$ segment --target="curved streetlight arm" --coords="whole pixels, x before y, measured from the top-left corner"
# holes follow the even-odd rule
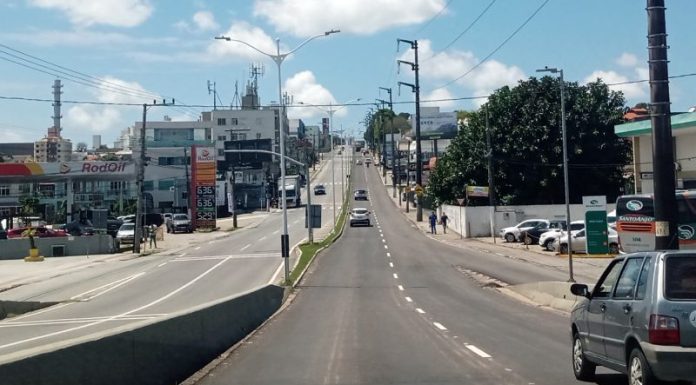
[[[214,38],[217,40],[224,40],[232,42],[237,42],[243,44],[252,49],[276,61],[283,61],[286,57],[295,52],[308,43],[313,40],[317,38],[327,36],[331,34],[340,32],[340,30],[331,30],[311,37],[307,39],[301,43],[296,47],[290,51],[286,53],[281,54],[279,53],[274,55],[263,51],[252,45],[244,41],[228,37],[229,36],[218,36]]]
[[[235,39],[225,36],[218,36],[214,38],[217,40],[224,40],[232,42],[235,42],[243,44],[252,49],[264,55],[273,59],[276,55],[273,55],[266,52],[262,51],[254,46],[246,42],[241,40]]]
[[[333,29],[317,35],[311,37],[307,39],[301,43],[296,47],[290,51],[280,55],[284,57],[283,58],[295,52],[308,43],[313,40],[320,37],[324,37],[335,33],[339,33],[341,31],[339,30],[333,30]]]

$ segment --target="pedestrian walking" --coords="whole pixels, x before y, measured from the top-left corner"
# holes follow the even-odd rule
[[[443,233],[446,234],[448,218],[447,214],[443,211],[443,212],[440,218],[440,221],[442,225],[443,229]]]
[[[150,226],[149,227],[150,231],[149,232],[150,248],[152,249],[154,243],[154,248],[157,248],[156,240],[157,232],[157,226],[153,224]]]
[[[436,231],[437,217],[435,213],[436,212],[431,212],[429,219],[430,224],[431,234],[436,234]]]

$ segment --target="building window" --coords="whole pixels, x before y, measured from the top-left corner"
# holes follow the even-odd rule
[[[235,133],[232,133],[231,136],[231,140],[233,141],[237,141],[239,137],[239,135]]]
[[[154,188],[154,181],[144,181],[144,183],[143,187],[145,191],[152,191]]]
[[[168,180],[160,180],[158,183],[158,189],[162,191],[166,191],[170,190],[171,187],[174,187],[174,182],[176,182],[172,179]]]
[[[262,135],[261,133],[256,133],[256,138],[257,140],[261,139]]]
[[[10,186],[8,185],[0,185],[0,196],[9,196],[10,194]]]
[[[225,135],[221,135],[217,137],[217,140],[220,141],[224,141],[226,140],[226,136]]]
[[[239,140],[247,140],[247,134],[245,133],[241,134],[239,134]]]
[[[218,156],[224,156],[225,154],[225,150],[223,149],[218,149]]]
[[[226,124],[226,119],[224,118],[218,118],[217,121],[217,125],[220,126],[225,126]]]
[[[238,125],[238,119],[236,118],[231,118],[230,120],[230,124],[233,125]]]

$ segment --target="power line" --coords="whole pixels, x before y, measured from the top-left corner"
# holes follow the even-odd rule
[[[636,80],[620,82],[612,83],[608,83],[605,85],[610,86],[624,85],[631,84],[644,83],[649,82],[649,79],[643,79],[639,80]],[[685,78],[688,77],[696,76],[696,73],[686,73],[688,74],[683,74],[679,75],[669,76],[669,79]]]
[[[426,58],[423,62],[427,61],[431,59],[441,52],[443,52],[453,45],[457,41],[473,27],[484,15],[492,6],[497,0],[492,0],[476,18],[458,35],[442,49],[440,49],[438,53],[433,53],[430,57]]]
[[[452,2],[452,0],[448,0],[446,4],[440,9],[438,13],[433,16],[418,30],[413,34],[417,34],[416,35],[420,33],[424,30],[436,19],[445,11]]]
[[[443,85],[430,91],[432,91],[444,88],[450,85],[463,78],[471,73],[479,67],[489,59],[496,53],[506,44],[521,30],[546,6],[550,0],[545,0],[520,26],[516,29],[500,44],[490,53],[485,57],[478,63],[471,68],[466,72],[458,77]]]

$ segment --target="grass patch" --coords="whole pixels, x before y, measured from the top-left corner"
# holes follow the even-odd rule
[[[347,216],[350,194],[348,194],[345,199],[340,212],[338,216],[336,224],[332,230],[326,238],[320,242],[316,242],[312,244],[306,243],[299,245],[301,256],[297,264],[290,275],[290,280],[292,285],[296,284],[302,273],[315,257],[319,250],[329,246],[339,238],[342,232]],[[350,184],[349,186],[347,191],[350,191]]]

